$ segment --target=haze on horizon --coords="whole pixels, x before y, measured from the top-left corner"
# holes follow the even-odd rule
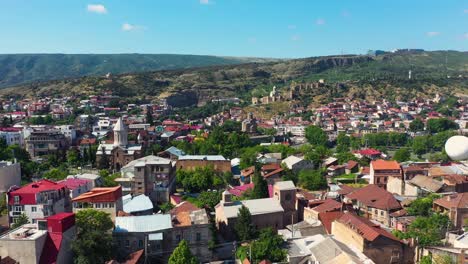
[[[299,0],[295,1],[243,0],[176,0],[172,1],[154,0],[128,1],[105,0],[73,1],[46,0],[42,1],[5,1],[1,4],[0,13],[1,37],[0,54],[25,53],[112,54],[119,53],[174,54],[200,54],[224,56],[289,58],[339,54],[361,54],[370,49],[420,48],[428,50],[468,50],[468,3],[462,0],[446,1],[429,0],[424,2],[399,0],[395,1],[317,1]]]

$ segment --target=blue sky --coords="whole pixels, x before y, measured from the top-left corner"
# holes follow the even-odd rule
[[[348,53],[364,53],[369,49],[420,48],[431,50],[450,49],[468,51],[468,0],[462,0],[265,0],[112,0],[92,1],[70,0],[0,0],[0,53],[153,53],[202,54],[232,56],[280,57],[302,57]]]

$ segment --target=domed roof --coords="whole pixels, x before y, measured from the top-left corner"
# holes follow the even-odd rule
[[[468,158],[468,137],[462,136],[454,136],[450,138],[446,142],[445,146],[445,150],[448,156],[453,160],[467,160]]]

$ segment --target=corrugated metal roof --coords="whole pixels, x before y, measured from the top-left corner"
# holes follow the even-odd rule
[[[127,213],[131,213],[144,211],[151,210],[153,209],[153,205],[149,197],[143,194],[142,194],[129,199],[128,200],[128,196],[123,197],[123,211]]]
[[[221,155],[187,155],[179,157],[179,160],[203,160],[218,161],[222,161],[227,160]]]
[[[168,214],[153,214],[155,215],[137,216],[132,216],[116,217],[115,222],[115,228],[114,232],[122,233],[123,232],[153,232],[160,231],[172,228],[171,216]]]

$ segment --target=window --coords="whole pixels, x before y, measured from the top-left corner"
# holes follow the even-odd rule
[[[196,233],[196,241],[201,241],[201,233]]]
[[[14,203],[17,204],[18,204],[20,200],[20,196],[14,196]]]
[[[102,206],[102,208],[107,208],[108,207],[107,203],[103,203]]]
[[[130,241],[128,240],[125,241],[125,246],[128,247],[130,246]]]
[[[100,207],[101,209],[101,203],[96,203],[95,206],[95,208],[99,209]]]
[[[138,242],[138,246],[139,248],[143,247],[143,240],[139,240]]]
[[[180,235],[176,235],[176,241],[179,242],[181,241],[181,236]]]
[[[32,207],[31,208],[31,212],[37,212],[37,208],[34,206]]]
[[[114,204],[113,203],[109,203],[109,208],[114,208]]]
[[[384,211],[381,211],[380,214],[382,216],[384,216]]]

